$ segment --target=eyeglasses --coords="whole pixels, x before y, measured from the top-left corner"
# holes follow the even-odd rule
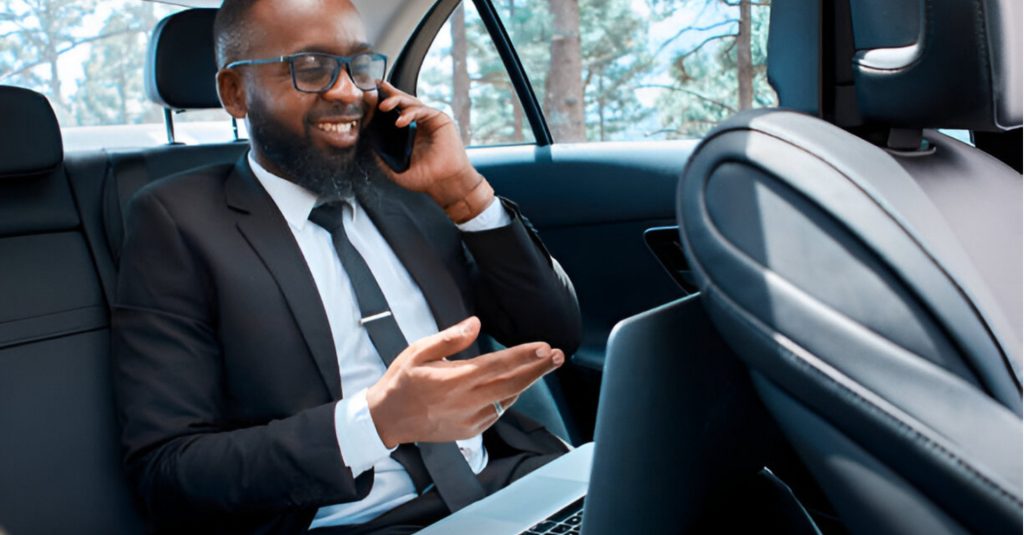
[[[228,69],[248,65],[260,65],[276,63],[289,63],[293,84],[297,91],[308,93],[322,93],[328,91],[336,83],[342,67],[344,64],[350,78],[356,87],[363,91],[375,90],[379,81],[383,79],[386,69],[387,55],[369,52],[357,54],[353,56],[339,56],[323,53],[300,53],[273,58],[235,61],[224,67]]]

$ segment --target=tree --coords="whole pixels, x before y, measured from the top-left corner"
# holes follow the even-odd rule
[[[471,141],[471,116],[470,83],[468,65],[465,18],[464,5],[460,3],[453,12],[450,22],[450,26],[452,45],[451,51],[452,59],[452,109],[455,120],[459,128],[461,137],[464,145],[469,145]]]
[[[71,118],[63,95],[63,87],[58,65],[60,57],[78,47],[114,35],[109,33],[94,35],[83,35],[83,23],[86,16],[92,12],[95,5],[94,0],[3,0],[0,4],[0,18],[10,30],[5,31],[4,40],[12,43],[2,51],[4,56],[0,60],[0,82],[34,88],[46,94],[60,119],[66,121]],[[45,73],[40,71],[45,66]]]
[[[698,42],[676,52],[672,63],[671,76],[674,82],[661,88],[665,90],[658,102],[659,106],[668,112],[662,118],[663,133],[669,137],[699,137],[720,121],[737,112],[755,106],[775,105],[775,95],[767,84],[765,44],[768,26],[769,0],[652,0],[652,4],[663,10],[672,10],[686,7],[713,21],[703,24],[699,19],[696,24],[680,30],[672,39],[682,39],[695,32],[703,37]]]
[[[646,37],[650,22],[635,13],[629,0],[581,0],[581,37],[583,80],[586,109],[587,140],[602,141],[612,139],[618,134],[634,129],[651,115],[652,111],[641,104],[637,97],[636,87],[644,77],[650,74],[655,66],[654,59],[647,48]]]
[[[553,30],[550,43],[550,65],[548,72],[544,103],[544,107],[552,137],[559,142],[573,142],[585,140],[586,134],[584,126],[584,100],[582,79],[582,60],[580,36],[579,0],[548,0],[549,6],[552,16]]]
[[[100,33],[106,37],[92,44],[87,61],[84,65],[84,76],[75,95],[73,110],[78,125],[126,124],[148,122],[159,122],[161,118],[160,110],[146,101],[143,87],[144,55],[138,52],[146,49],[149,30],[156,25],[157,19],[154,3],[149,2],[133,2],[114,12],[104,22]]]

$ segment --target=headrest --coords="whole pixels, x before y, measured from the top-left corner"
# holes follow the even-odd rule
[[[820,115],[821,81],[822,66],[820,59],[822,32],[822,7],[820,2],[801,0],[776,0],[771,7],[767,50],[769,82],[778,95],[780,106],[814,115]]]
[[[217,94],[215,77],[217,70],[215,59],[213,29],[217,9],[191,9],[173,14],[160,21],[154,30],[150,39],[146,67],[145,84],[147,96],[153,101],[166,108],[177,109],[221,108]]]
[[[39,174],[52,171],[63,163],[63,148],[60,128],[53,110],[48,101],[43,95],[24,88],[8,86],[0,86],[0,117],[4,117],[0,124],[0,176],[21,176]]]
[[[854,92],[851,58],[854,53],[848,2],[827,0],[774,0],[771,5],[767,57],[769,82],[778,95],[780,106],[820,117],[829,122],[842,126],[858,126],[862,121],[857,110],[856,96]]]
[[[856,51],[853,56],[854,80],[860,112],[867,122],[902,128],[953,128],[986,131],[1010,130],[1022,126],[1022,81],[1021,0],[850,0],[852,27]]]

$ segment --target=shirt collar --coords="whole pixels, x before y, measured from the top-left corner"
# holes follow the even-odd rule
[[[309,215],[317,204],[318,199],[316,194],[297,184],[274,174],[262,167],[255,159],[251,150],[247,158],[253,173],[268,193],[290,226],[299,231],[303,231],[309,220]],[[351,209],[352,219],[356,216],[357,206],[353,199],[348,198],[343,200]]]

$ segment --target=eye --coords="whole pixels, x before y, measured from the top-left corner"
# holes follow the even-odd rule
[[[296,57],[293,61],[293,66],[296,77],[306,80],[316,80],[330,75],[332,68],[330,59],[318,56],[309,55]]]

